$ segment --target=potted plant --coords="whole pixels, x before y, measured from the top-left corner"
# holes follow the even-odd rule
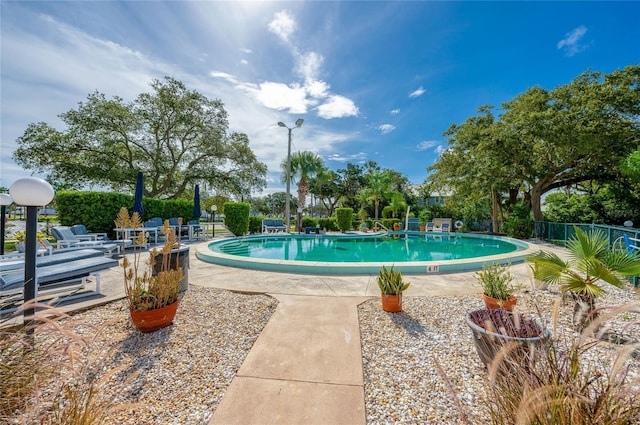
[[[550,333],[534,320],[522,314],[517,315],[504,309],[480,309],[467,313],[466,322],[472,332],[477,353],[485,366],[489,367],[498,353],[505,348],[505,355],[516,360],[517,364],[527,365],[533,352],[544,344],[550,338]]]
[[[378,280],[378,285],[381,291],[382,307],[385,312],[398,312],[402,311],[402,293],[410,286],[410,282],[404,282],[400,271],[394,270],[393,264],[389,270],[384,265],[379,273]]]
[[[146,242],[146,235],[143,231],[137,234],[134,242],[132,262],[125,254],[121,265],[124,271],[124,281],[126,297],[134,325],[143,332],[151,332],[171,324],[176,313],[179,301],[180,283],[183,277],[183,271],[178,264],[171,265],[171,251],[178,246],[174,230],[166,220],[161,229],[165,237],[165,242],[160,252],[154,248],[150,252],[148,260],[141,267],[140,260],[142,255],[141,248]],[[137,212],[130,216],[126,208],[121,209],[115,221],[116,226],[122,230],[121,235],[125,234],[124,230],[128,228],[142,228],[142,222]],[[153,272],[156,258],[161,258],[162,265],[158,273]],[[123,253],[125,247],[123,238]]]
[[[584,328],[596,317],[595,298],[605,292],[599,284],[601,281],[620,288],[627,284],[625,276],[640,275],[640,258],[622,248],[614,250],[610,248],[607,235],[602,231],[597,229],[588,233],[574,226],[575,235],[567,241],[568,260],[564,260],[554,253],[541,251],[526,259],[532,266],[534,278],[543,282],[559,285],[563,293],[571,293],[575,301],[574,312],[574,320],[580,329]]]
[[[510,265],[502,265],[494,263],[490,265],[484,265],[481,271],[476,272],[474,275],[483,288],[483,299],[487,309],[504,309],[512,312],[517,300],[513,294],[517,288],[513,283],[514,278],[509,269]]]

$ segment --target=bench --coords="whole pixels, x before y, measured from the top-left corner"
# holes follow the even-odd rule
[[[282,231],[284,232],[287,231],[286,227],[284,224],[284,220],[280,219],[263,219],[262,224],[262,233],[272,233]]]
[[[50,264],[36,267],[37,289],[45,289],[49,286],[66,286],[71,283],[81,282],[82,286],[90,275],[96,276],[96,292],[100,293],[100,277],[99,272],[109,269],[118,265],[119,261],[101,256],[95,257],[83,258],[55,264]],[[22,292],[24,284],[24,271],[18,271],[14,270],[0,276],[0,295],[12,295]]]

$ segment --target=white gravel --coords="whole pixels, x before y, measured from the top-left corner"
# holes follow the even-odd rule
[[[76,314],[74,320],[104,328],[94,343],[94,351],[101,352],[98,375],[117,370],[113,380],[100,387],[112,405],[138,404],[133,414],[130,409],[112,412],[108,424],[206,424],[263,328],[275,310],[278,301],[266,295],[247,295],[193,286],[185,295],[172,326],[150,334],[142,334],[133,327],[124,300]],[[405,297],[404,312],[395,314],[383,312],[377,297],[359,306],[367,424],[462,424],[454,399],[436,365],[436,360],[453,388],[471,424],[488,424],[488,413],[483,404],[485,371],[475,351],[470,332],[463,320],[467,312],[482,307],[481,297],[475,295],[450,297]],[[537,291],[520,291],[518,305],[522,311],[539,311],[545,320],[550,319],[557,292]],[[597,301],[600,306],[640,303],[638,292],[612,289]],[[571,322],[572,303],[568,302],[560,308],[559,331],[573,334]],[[622,314],[612,325],[617,329],[640,319],[640,313]],[[640,361],[634,361],[630,375],[640,381]],[[640,325],[632,328],[632,336],[640,339]],[[602,353],[614,351],[612,344],[603,344]]]
[[[470,424],[490,423],[488,409],[482,404],[485,396],[484,383],[487,374],[475,350],[470,331],[464,320],[467,312],[484,307],[480,296],[475,295],[458,297],[405,297],[403,313],[384,313],[377,298],[359,306],[367,420],[367,424],[459,424],[463,422],[453,400],[457,396]],[[537,290],[517,293],[520,311],[532,313],[532,317],[538,317],[538,309],[543,320],[550,321],[554,304],[559,298],[558,293]],[[640,298],[637,292],[613,288],[604,296],[598,299],[598,306],[629,304],[634,302],[640,310]],[[568,302],[560,307],[558,332],[574,335],[571,317],[574,303]],[[612,329],[620,330],[627,324],[640,320],[640,313],[622,314],[612,322]],[[601,347],[588,354],[597,358],[615,351],[613,344],[603,343]],[[640,388],[640,361],[634,361],[630,374]],[[436,364],[436,360],[454,390],[455,396],[447,388]],[[634,326],[626,332],[640,340],[640,326]]]
[[[277,306],[277,300],[265,295],[246,295],[220,290],[191,286],[182,300],[172,325],[152,333],[141,333],[133,325],[125,301],[119,301],[75,315],[72,319],[103,328],[92,346],[92,353],[101,353],[93,363],[100,362],[98,375],[118,370],[117,374],[99,386],[102,399],[107,400],[114,410],[109,413],[108,424],[206,424],[251,348]],[[135,409],[117,409],[134,403]]]

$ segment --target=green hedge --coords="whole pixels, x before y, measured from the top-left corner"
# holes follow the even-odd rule
[[[224,204],[225,218],[224,223],[228,230],[237,236],[242,236],[247,234],[249,230],[250,212],[251,207],[249,203],[242,203],[228,202]]]
[[[83,224],[92,232],[106,232],[113,236],[114,221],[121,207],[133,208],[133,195],[103,192],[58,191],[55,196],[55,200],[58,212],[58,218],[61,225],[68,226],[76,224]],[[144,213],[142,218],[145,221],[153,217],[159,217],[166,219],[173,217],[182,217],[185,223],[193,217],[193,202],[185,200],[161,200],[153,198],[143,198]]]
[[[318,219],[318,223],[321,229],[329,231],[336,231],[340,230],[338,228],[337,221],[336,217],[330,217],[328,218],[322,218]]]

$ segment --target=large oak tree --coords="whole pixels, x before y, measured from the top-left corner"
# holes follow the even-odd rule
[[[211,100],[196,91],[190,90],[181,82],[166,76],[164,80],[152,80],[150,93],[144,93],[128,104],[118,97],[108,99],[101,93],[90,94],[85,102],[80,102],[78,107],[60,115],[67,128],[61,132],[43,122],[30,124],[18,141],[18,147],[13,156],[16,162],[25,168],[47,174],[50,181],[73,186],[99,185],[116,190],[133,190],[138,169],[144,172],[145,178],[144,196],[172,199],[180,197],[196,183],[205,183],[219,193],[247,196],[253,190],[260,190],[266,186],[266,165],[258,161],[249,146],[249,139],[245,133],[229,133],[227,115],[221,100]]]

